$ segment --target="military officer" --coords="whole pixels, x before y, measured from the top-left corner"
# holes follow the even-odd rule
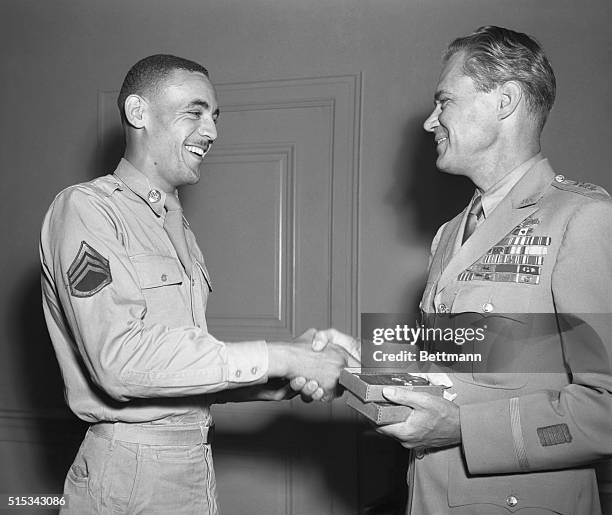
[[[212,289],[203,255],[183,215],[176,187],[199,182],[201,162],[217,137],[216,123],[219,113],[215,92],[205,68],[196,63],[170,55],[153,55],[138,62],[129,71],[117,98],[126,138],[126,153],[114,173],[63,190],[54,200],[43,222],[40,246],[44,314],[64,379],[66,400],[74,413],[91,425],[65,481],[65,492],[70,500],[63,511],[81,515],[92,513],[218,513],[210,444],[213,424],[209,408],[215,393],[223,390],[225,400],[231,399],[231,390],[242,388],[241,399],[280,399],[288,393],[287,385],[279,390],[265,386],[268,378],[291,378],[296,388],[316,397],[333,390],[347,357],[338,347],[322,356],[311,351],[310,343],[221,342],[208,332],[205,314],[207,298]]]
[[[437,148],[437,166],[443,172],[468,176],[477,188],[466,209],[441,227],[433,240],[428,278],[421,304],[428,324],[478,325],[489,332],[483,344],[470,350],[483,350],[485,362],[458,370],[445,368],[453,383],[454,402],[420,393],[388,390],[388,400],[414,408],[406,422],[381,427],[378,431],[415,450],[411,459],[408,513],[416,515],[467,514],[554,514],[591,515],[601,513],[593,462],[612,455],[612,379],[609,360],[612,353],[612,200],[599,186],[574,181],[555,170],[540,152],[540,135],[555,96],[555,78],[550,64],[538,43],[528,35],[489,25],[450,43],[434,97],[434,110],[424,123]],[[316,337],[354,347],[353,339],[329,331]]]

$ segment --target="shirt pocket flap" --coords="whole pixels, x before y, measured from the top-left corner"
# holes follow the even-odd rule
[[[183,282],[183,275],[179,264],[175,258],[169,256],[149,255],[141,255],[130,258],[136,270],[141,288],[147,289],[179,284]]]

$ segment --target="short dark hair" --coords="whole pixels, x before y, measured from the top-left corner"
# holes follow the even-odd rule
[[[124,108],[126,98],[133,94],[144,95],[148,93],[154,93],[162,81],[166,79],[174,70],[184,70],[201,73],[209,79],[209,74],[206,68],[199,64],[193,61],[172,55],[162,54],[157,54],[143,58],[131,67],[124,80],[120,91],[117,100],[118,107],[121,115],[122,121],[126,121]]]
[[[464,74],[472,78],[478,90],[488,92],[495,87],[512,80],[519,82],[525,95],[528,108],[535,118],[541,130],[554,103],[556,91],[556,79],[552,68],[541,46],[535,39],[526,34],[495,26],[482,26],[470,35],[458,38],[451,42],[443,57],[446,63],[454,53],[464,52],[466,56],[463,66]]]

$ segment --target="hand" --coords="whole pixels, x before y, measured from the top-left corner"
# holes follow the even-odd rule
[[[330,343],[340,346],[348,353],[349,359],[347,362],[349,367],[357,367],[361,366],[361,351],[360,342],[351,336],[343,333],[335,329],[329,328],[331,329],[316,331],[312,340],[312,346],[315,351],[321,351]]]
[[[301,376],[291,380],[290,384],[290,388],[294,391],[293,396],[294,396],[300,393],[303,401],[308,402],[321,400],[324,396],[325,392],[319,387],[317,382],[313,380],[308,381],[305,377]],[[298,342],[312,343],[317,330],[314,328],[310,328],[301,335],[295,338],[293,341]]]
[[[313,351],[310,343],[301,343],[295,342],[291,344],[269,344],[270,368],[270,376],[280,376],[292,379],[300,378],[307,378],[317,383],[324,393],[324,398],[329,398],[334,396],[340,372],[346,366],[347,354],[342,348],[335,345],[328,345],[323,351],[317,352]],[[307,382],[304,386],[308,386]]]
[[[308,402],[322,400],[330,400],[329,396],[326,396],[324,391],[315,380],[308,380],[302,376],[291,379],[289,384],[291,389],[294,391],[295,395],[300,394],[304,402]]]
[[[317,329],[313,328],[309,328],[303,333],[295,338],[294,338],[293,342],[308,343],[312,343],[315,335],[316,335],[317,331]]]
[[[413,410],[405,422],[378,427],[376,431],[399,441],[404,448],[415,448],[442,447],[456,445],[461,443],[461,435],[459,413],[459,407],[446,399],[425,393],[392,388],[385,388],[382,393],[390,402],[410,406]]]
[[[307,334],[311,338],[313,351],[319,352],[326,348],[329,343],[333,344],[343,348],[347,355],[347,366],[352,367],[358,367],[361,365],[360,342],[349,335],[343,333],[335,329],[331,328],[326,330],[317,331],[313,329],[309,329],[303,336]],[[304,400],[323,400],[324,392],[313,379],[307,382],[304,377],[298,377],[291,380],[290,384],[292,389],[301,393]],[[329,400],[329,396],[326,396],[325,400]]]

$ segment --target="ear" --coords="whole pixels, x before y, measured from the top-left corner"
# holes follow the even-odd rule
[[[135,128],[140,129],[144,127],[145,121],[145,116],[146,100],[140,96],[135,94],[132,94],[127,97],[124,104],[124,108],[125,116],[129,124]]]
[[[523,98],[523,92],[519,83],[515,81],[509,81],[500,86],[499,92],[500,94],[498,108],[498,117],[500,120],[508,117],[513,114]]]

